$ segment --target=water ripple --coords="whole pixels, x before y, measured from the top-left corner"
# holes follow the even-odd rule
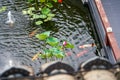
[[[45,63],[45,60],[40,59],[40,58],[33,62],[31,59],[33,55],[44,48],[44,43],[38,40],[34,37],[33,38],[29,38],[28,35],[31,31],[35,29],[36,27],[31,26],[29,21],[26,16],[22,15],[20,11],[20,10],[24,8],[20,6],[26,5],[24,4],[20,5],[21,2],[18,2],[15,0],[14,3],[19,11],[15,11],[10,3],[5,0],[0,0],[1,3],[0,4],[4,5],[8,7],[8,9],[6,12],[2,13],[0,13],[0,55],[8,57],[7,55],[9,54],[9,58],[15,58],[14,61],[15,62],[19,62],[20,64],[24,64],[33,67],[36,73],[38,71],[41,64]],[[72,6],[65,4],[64,3],[61,7],[60,5],[60,9],[55,9],[52,11],[56,12],[56,15],[52,22],[55,24],[47,24],[50,26],[43,26],[41,27],[39,32],[42,32],[46,30],[46,29],[51,30],[53,30],[53,35],[61,40],[65,39],[69,41],[76,46],[75,47],[74,49],[66,49],[73,54],[71,56],[64,58],[64,61],[68,63],[76,69],[81,62],[94,56],[95,56],[94,51],[95,53],[96,47],[86,49],[88,52],[84,55],[76,59],[76,54],[80,52],[84,51],[84,49],[79,49],[78,46],[83,45],[87,43],[94,43],[94,40],[90,34],[89,34],[87,29],[86,28],[86,23],[81,15],[80,16],[81,11],[78,12],[77,8],[72,8]],[[7,11],[8,11],[11,10],[16,20],[16,21],[13,27],[8,26],[10,25],[5,24],[5,22],[7,18]],[[65,6],[63,5],[67,5],[67,6]],[[69,8],[67,7],[68,6],[69,6]],[[5,62],[4,64],[6,64]]]

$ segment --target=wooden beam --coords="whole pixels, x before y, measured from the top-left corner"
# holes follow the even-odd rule
[[[120,50],[118,46],[117,42],[114,36],[114,33],[112,31],[112,27],[111,27],[107,17],[105,11],[101,2],[101,0],[95,0],[95,3],[96,5],[101,19],[106,33],[106,36],[108,40],[107,40],[109,44],[112,49],[114,56],[116,60],[116,61],[120,59]]]

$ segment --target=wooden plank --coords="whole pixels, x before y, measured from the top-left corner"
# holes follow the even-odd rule
[[[114,56],[116,60],[116,61],[120,59],[120,50],[118,46],[117,42],[114,36],[114,33],[112,31],[112,27],[111,27],[107,17],[105,11],[101,2],[101,0],[95,0],[96,5],[99,13],[100,15],[100,17],[104,26],[105,32],[106,32],[106,36],[108,40],[107,40],[112,49]]]

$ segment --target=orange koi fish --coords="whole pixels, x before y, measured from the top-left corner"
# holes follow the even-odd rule
[[[39,29],[38,27],[37,29],[33,30],[29,35],[29,37],[32,37],[36,34]]]
[[[32,61],[36,60],[39,56],[41,53],[42,52],[39,52],[33,56]]]
[[[90,44],[86,44],[78,47],[81,48],[85,48],[90,47],[94,47],[96,45],[94,43]]]
[[[71,56],[73,54],[70,52],[65,53],[66,56]]]
[[[87,50],[83,50],[85,51],[80,52],[75,56],[78,57],[79,57],[88,52]]]

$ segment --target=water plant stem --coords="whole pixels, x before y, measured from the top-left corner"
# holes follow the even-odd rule
[[[38,0],[35,0],[35,9],[38,10],[39,10],[38,6],[39,4]]]

